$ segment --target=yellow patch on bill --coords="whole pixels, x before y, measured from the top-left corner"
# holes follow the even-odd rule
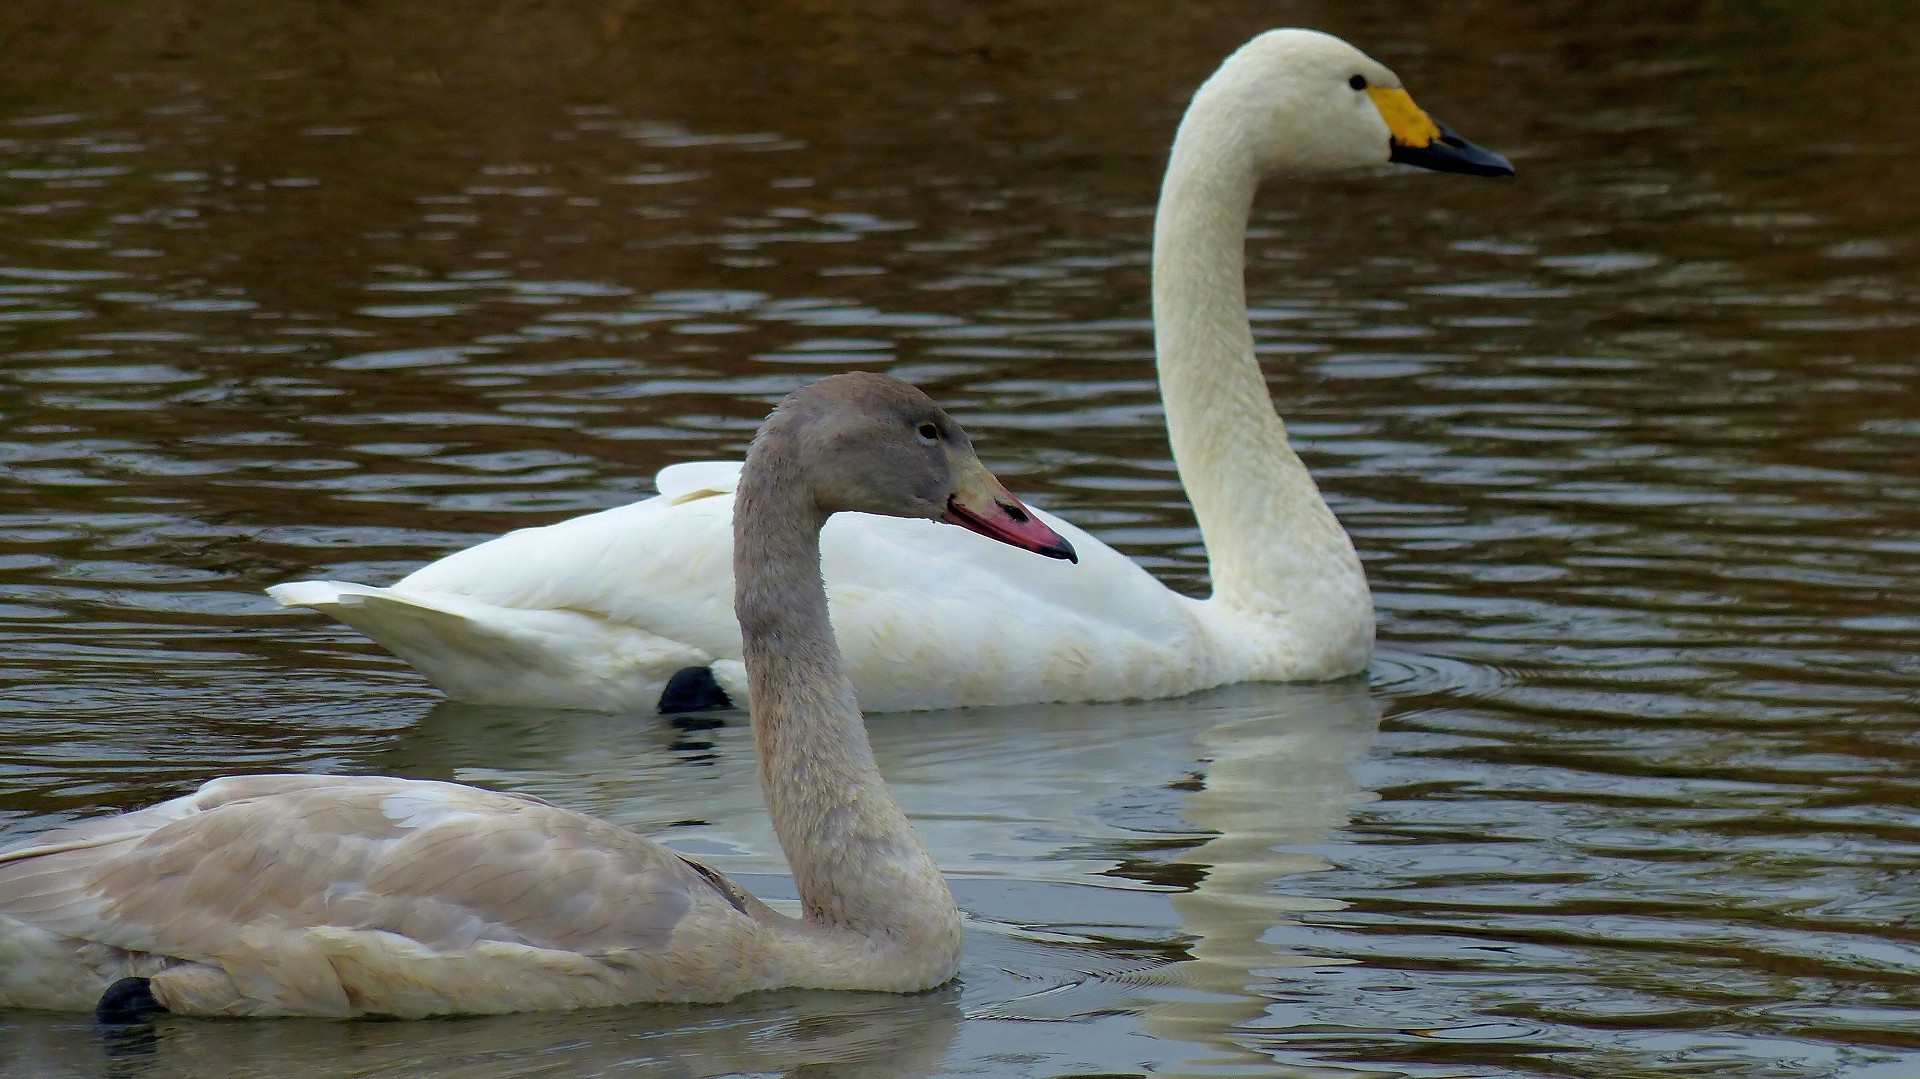
[[[1367,87],[1366,93],[1370,96],[1389,127],[1393,141],[1409,148],[1425,148],[1440,137],[1439,127],[1411,98],[1405,90],[1397,88]]]

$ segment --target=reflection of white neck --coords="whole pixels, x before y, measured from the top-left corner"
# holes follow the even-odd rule
[[[1287,439],[1253,350],[1243,279],[1245,232],[1260,171],[1232,129],[1243,117],[1225,101],[1202,90],[1182,123],[1171,154],[1156,218],[1153,264],[1153,309],[1159,378],[1173,455],[1207,547],[1215,602],[1237,610],[1284,620],[1303,633],[1318,632],[1333,611],[1324,609],[1335,598],[1367,604],[1364,577],[1350,541]],[[1338,602],[1340,618],[1352,622],[1351,602]],[[1371,614],[1364,617],[1367,638],[1371,639]]]
[[[1291,891],[1287,876],[1329,868],[1313,846],[1348,823],[1353,805],[1376,798],[1359,787],[1353,764],[1365,758],[1378,726],[1379,710],[1365,684],[1350,682],[1311,686],[1241,687],[1214,697],[1219,721],[1196,728],[1195,740],[1204,779],[1187,798],[1179,814],[1211,838],[1171,858],[1194,869],[1198,882],[1191,890],[1169,896],[1193,960],[1182,967],[1186,984],[1206,995],[1142,1008],[1143,1025],[1154,1036],[1204,1043],[1238,1060],[1246,1049],[1226,1034],[1258,1019],[1272,1002],[1259,989],[1262,971],[1327,964],[1325,956],[1297,951],[1299,913],[1342,909],[1345,903]]]

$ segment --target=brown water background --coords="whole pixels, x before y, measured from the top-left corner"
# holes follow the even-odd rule
[[[736,454],[773,398],[848,366],[893,371],[949,403],[1011,486],[1119,544],[1176,587],[1204,590],[1204,557],[1164,446],[1146,315],[1147,241],[1162,156],[1185,97],[1233,45],[1273,24],[1328,28],[1392,64],[1433,114],[1517,163],[1507,184],[1403,171],[1269,185],[1250,237],[1249,295],[1275,402],[1368,562],[1382,643],[1365,685],[1236,688],[1175,702],[888,717],[873,723],[877,752],[971,919],[961,983],[919,998],[774,993],[725,1006],[408,1024],[180,1022],[112,1040],[77,1019],[0,1013],[0,1072],[10,1075],[823,1075],[1912,1076],[1920,1073],[1920,203],[1920,6],[1862,2],[1071,3],[796,0],[416,3],[9,0],[0,23],[0,831],[15,837],[77,815],[147,803],[232,770],[295,769],[449,777],[537,793],[647,829],[777,897],[792,891],[758,804],[745,726],[454,707],[351,632],[270,606],[263,585],[315,574],[381,582],[490,534],[642,497],[662,464]]]

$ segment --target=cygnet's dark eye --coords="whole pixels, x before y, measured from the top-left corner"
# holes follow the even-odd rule
[[[1366,89],[1368,85],[1368,81],[1363,75],[1355,74],[1348,81],[1349,86],[1356,91],[1362,91]]]
[[[939,434],[937,426],[930,422],[923,422],[917,426],[917,432],[922,439],[930,443],[938,440]]]

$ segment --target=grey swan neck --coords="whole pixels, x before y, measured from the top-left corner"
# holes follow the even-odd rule
[[[1289,441],[1284,423],[1276,413],[1254,350],[1247,312],[1244,276],[1246,230],[1261,171],[1234,128],[1241,115],[1203,87],[1183,120],[1172,149],[1155,218],[1152,272],[1152,303],[1157,367],[1173,458],[1196,516],[1208,554],[1214,602],[1259,615],[1290,619],[1299,600],[1296,584],[1302,580],[1349,574],[1365,581],[1352,545]]]
[[[861,713],[832,632],[820,566],[820,530],[826,520],[796,462],[775,437],[762,435],[741,474],[735,508],[736,611],[741,626],[761,784],[780,843],[794,873],[806,924],[841,962],[874,962],[895,973],[926,964],[952,966],[959,947],[959,916],[944,879],[887,790],[873,756]]]

